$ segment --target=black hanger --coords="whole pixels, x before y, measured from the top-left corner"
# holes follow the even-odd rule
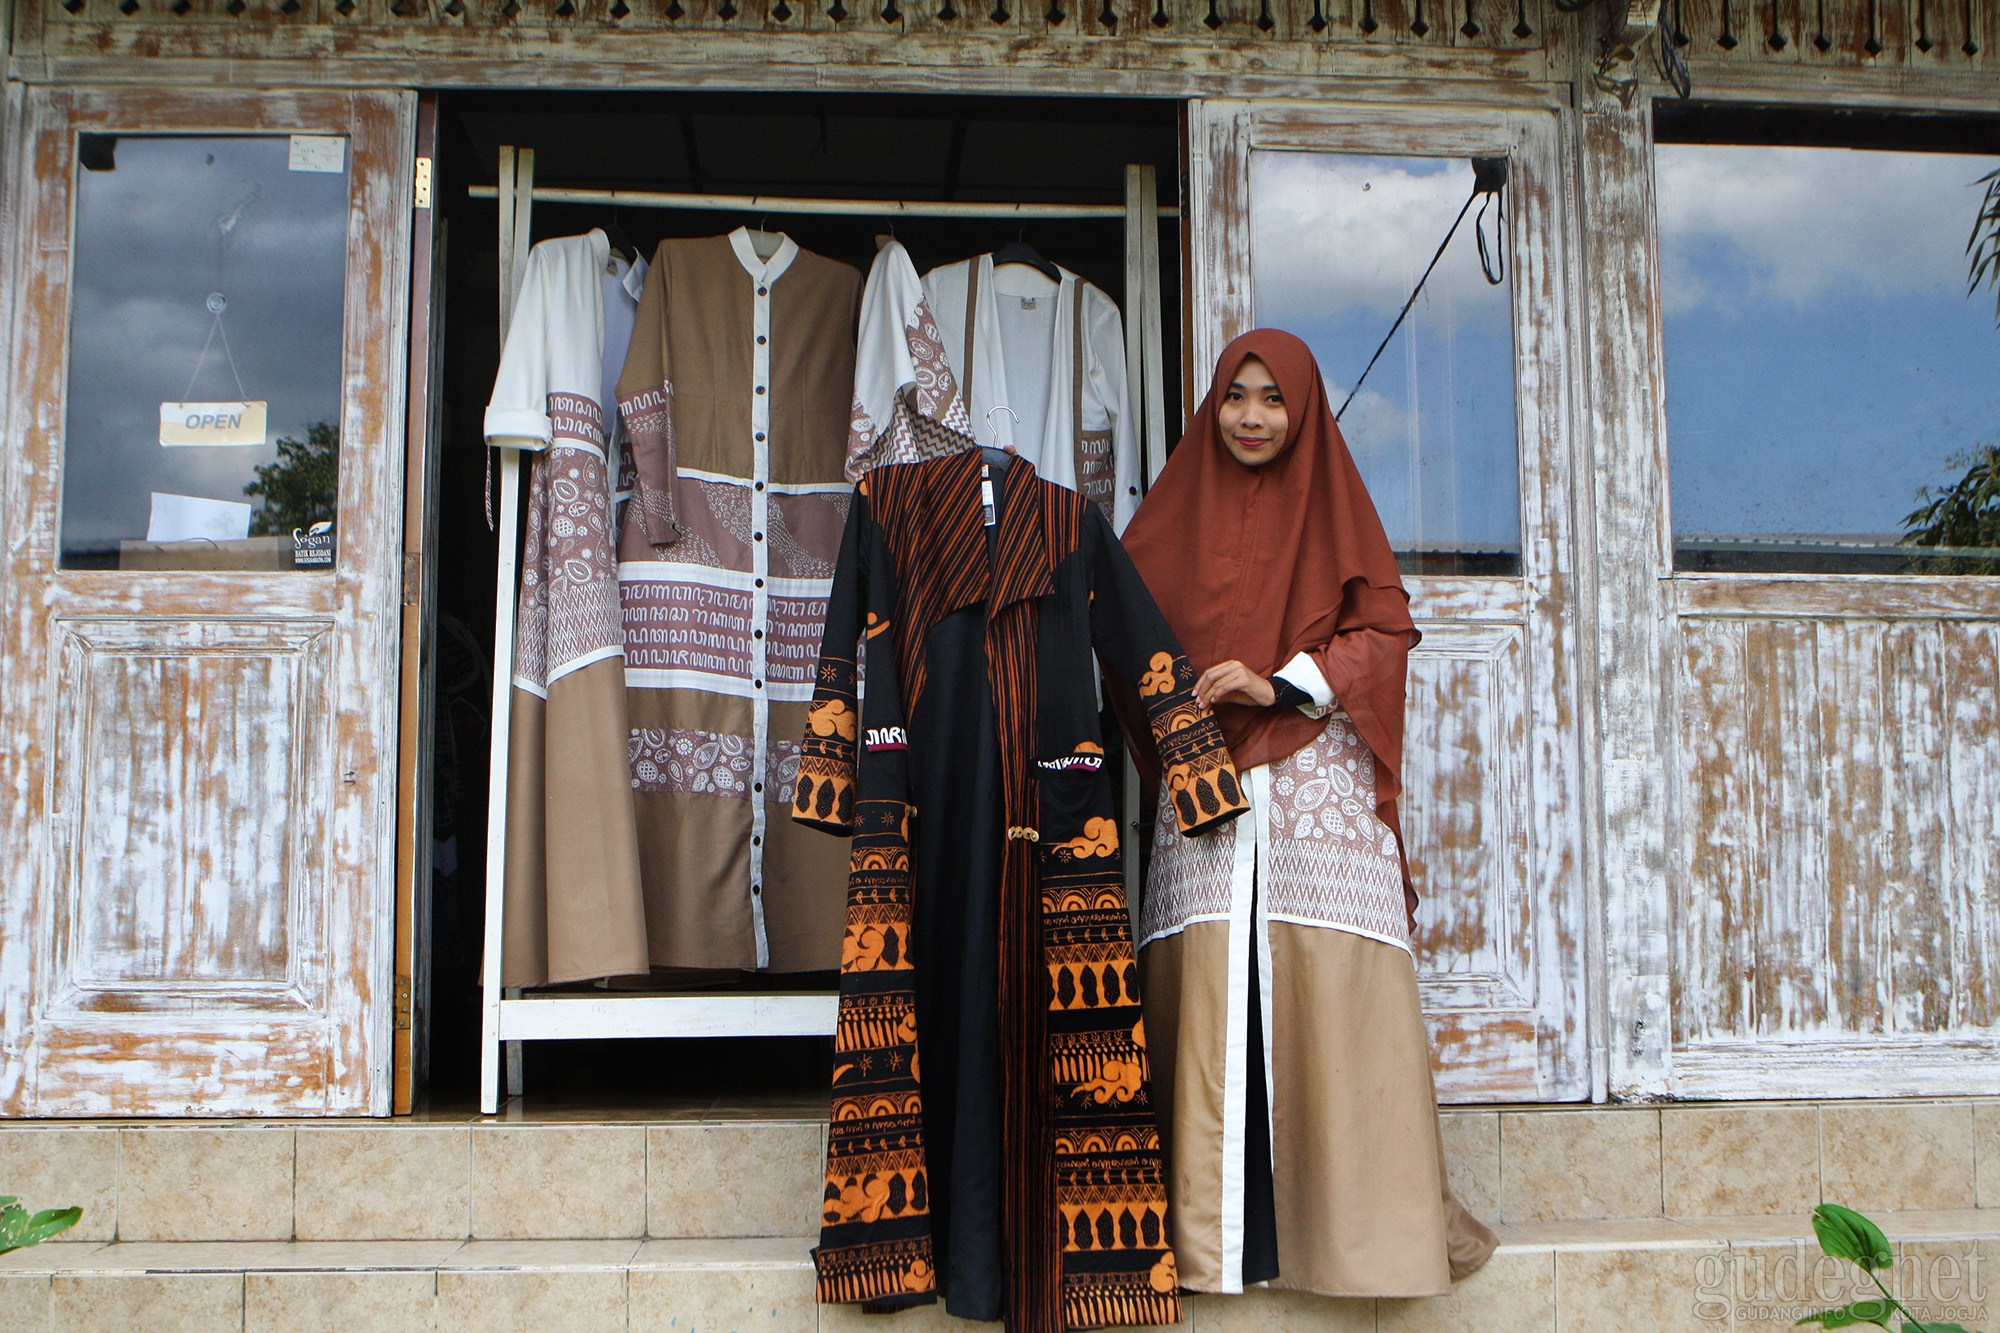
[[[629,262],[637,263],[641,256],[641,251],[614,215],[611,221],[602,228],[612,248],[626,257]]]
[[[1061,283],[1061,271],[1056,265],[1046,259],[1031,245],[1022,240],[1005,245],[991,255],[993,267],[998,267],[1009,264],[1023,264],[1036,270],[1053,281]]]

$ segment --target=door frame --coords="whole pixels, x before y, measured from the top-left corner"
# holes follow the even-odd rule
[[[1193,396],[1223,346],[1253,325],[1250,154],[1262,150],[1463,157],[1505,155],[1514,163],[1508,189],[1523,573],[1519,578],[1408,577],[1413,615],[1428,638],[1413,658],[1413,669],[1448,658],[1520,683],[1518,696],[1495,695],[1490,736],[1516,749],[1497,807],[1526,840],[1516,860],[1498,863],[1502,885],[1486,887],[1495,923],[1518,932],[1509,943],[1528,958],[1525,974],[1462,976],[1421,971],[1426,942],[1419,936],[1420,984],[1435,1045],[1459,1051],[1459,1059],[1436,1061],[1441,1101],[1581,1101],[1603,1086],[1589,1023],[1598,910],[1589,779],[1588,609],[1577,574],[1578,535],[1590,530],[1573,371],[1581,360],[1568,113],[1557,89],[1527,97],[1515,89],[1507,101],[1481,104],[1196,100],[1188,104],[1185,380]],[[1519,1030],[1523,1000],[1534,1012],[1532,1037]]]
[[[10,743],[0,750],[0,833],[9,863],[0,903],[0,1115],[385,1114],[389,1111],[394,939],[396,751],[402,516],[400,501],[409,289],[410,187],[416,96],[402,91],[264,91],[70,86],[25,89],[8,164],[6,253],[15,315],[0,475],[0,708]],[[351,152],[344,305],[338,563],[328,575],[58,570],[77,133],[131,134],[342,134]],[[299,689],[321,691],[320,713],[294,708],[313,730],[292,763],[295,808],[314,817],[287,854],[310,873],[294,889],[291,975],[280,1005],[270,988],[169,982],[159,1003],[111,1001],[91,1012],[57,1002],[75,989],[59,975],[63,893],[76,874],[64,801],[85,789],[63,772],[80,709],[58,696],[60,673],[93,651],[198,652],[214,649],[297,653]]]

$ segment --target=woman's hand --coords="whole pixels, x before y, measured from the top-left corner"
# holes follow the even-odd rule
[[[1275,702],[1275,691],[1269,680],[1252,672],[1241,661],[1229,660],[1211,667],[1200,676],[1193,689],[1198,705],[1211,708],[1220,703],[1233,703],[1267,707]]]

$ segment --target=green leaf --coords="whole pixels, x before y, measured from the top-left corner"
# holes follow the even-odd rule
[[[1868,1271],[1889,1267],[1893,1262],[1893,1255],[1886,1237],[1874,1223],[1857,1212],[1835,1204],[1822,1204],[1813,1213],[1813,1227],[1824,1252],[1833,1257],[1847,1259]]]
[[[1817,1324],[1827,1329],[1837,1329],[1863,1324],[1873,1324],[1886,1328],[1882,1321],[1888,1317],[1892,1307],[1887,1300],[1873,1298],[1805,1317],[1797,1321],[1797,1325]]]
[[[1913,1320],[1907,1320],[1903,1326],[1902,1333],[1972,1333],[1956,1323],[1919,1323]]]
[[[36,1213],[28,1223],[25,1243],[30,1245],[40,1243],[75,1226],[83,1214],[83,1210],[79,1205],[64,1209],[49,1209]]]
[[[83,1211],[80,1207],[44,1210],[30,1217],[18,1204],[10,1203],[0,1207],[0,1254],[35,1245],[76,1225]]]

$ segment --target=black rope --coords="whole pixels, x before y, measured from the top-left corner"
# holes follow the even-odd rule
[[[1336,423],[1340,420],[1377,362],[1399,329],[1452,240],[1458,228],[1476,200],[1483,192],[1476,181],[1475,186],[1403,307],[1336,415]]]

